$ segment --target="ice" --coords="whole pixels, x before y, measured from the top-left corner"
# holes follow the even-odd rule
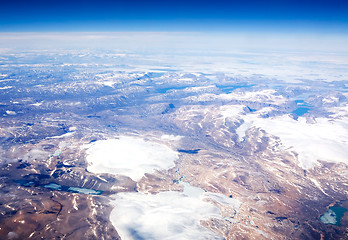
[[[335,225],[337,223],[336,216],[335,212],[330,209],[328,211],[323,214],[320,218],[321,221],[326,224],[331,224]]]

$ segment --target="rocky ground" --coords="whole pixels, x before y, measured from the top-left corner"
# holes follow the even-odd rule
[[[114,75],[108,72],[108,82],[104,82],[105,74],[90,80],[75,80],[79,74],[87,79],[97,73],[70,71],[66,81],[58,81],[54,74],[63,74],[61,69],[51,73],[44,70],[35,76],[41,76],[41,80],[31,76],[29,71],[1,78],[13,79],[11,88],[1,89],[0,150],[1,154],[0,179],[0,239],[120,239],[117,230],[110,221],[113,195],[123,192],[137,192],[149,194],[171,191],[183,191],[182,181],[212,194],[217,193],[241,203],[238,208],[210,198],[208,202],[220,209],[220,216],[201,220],[199,224],[226,239],[348,239],[348,214],[344,215],[337,225],[323,223],[319,218],[332,206],[337,205],[348,209],[348,165],[342,162],[331,162],[321,158],[314,167],[306,169],[300,166],[298,154],[293,148],[283,143],[280,137],[271,134],[260,127],[250,125],[243,130],[238,128],[248,121],[243,117],[255,113],[260,119],[288,115],[293,119],[303,118],[315,125],[315,118],[330,116],[330,108],[344,106],[348,100],[346,94],[328,88],[328,92],[318,95],[317,90],[310,91],[301,84],[292,86],[282,86],[275,90],[271,87],[275,80],[269,80],[269,85],[251,85],[252,80],[244,79],[243,85],[235,79],[223,78],[209,81],[210,75],[169,73],[163,74],[138,73]],[[126,176],[107,173],[96,174],[88,171],[87,150],[90,145],[101,140],[118,138],[116,136],[133,136],[166,145],[180,156],[171,169],[160,169],[147,173],[137,182]],[[294,98],[305,93],[309,95],[306,100],[312,110],[301,117],[292,112],[298,107]],[[339,99],[335,102],[322,100],[328,96]],[[17,81],[30,78],[26,84],[20,85]],[[190,79],[189,84],[183,84],[178,79]],[[176,84],[168,85],[171,81]]]

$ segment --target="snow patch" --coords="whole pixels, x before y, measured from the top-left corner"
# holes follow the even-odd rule
[[[33,106],[39,107],[40,106],[44,103],[42,102],[39,102],[31,104]]]
[[[228,118],[237,119],[241,117],[241,114],[245,111],[243,110],[245,106],[243,105],[228,105],[226,106],[221,106],[220,109],[221,112],[220,113],[224,118]]]
[[[5,87],[0,87],[0,90],[10,89],[14,87],[12,86],[3,86]]]
[[[67,132],[67,133],[60,135],[51,137],[47,137],[47,139],[57,139],[69,137],[73,135],[74,135],[75,132]]]
[[[323,214],[320,218],[321,221],[326,224],[333,224],[333,225],[337,224],[337,221],[335,212],[330,209],[328,211]]]
[[[162,135],[161,138],[162,140],[177,141],[181,140],[183,137],[184,136],[176,135]]]
[[[6,110],[6,114],[9,115],[16,115],[16,112],[14,111]]]

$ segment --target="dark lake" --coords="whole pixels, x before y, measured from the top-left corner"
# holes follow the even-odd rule
[[[86,194],[91,195],[98,195],[102,194],[102,191],[98,190],[83,188],[79,187],[63,186],[55,183],[43,184],[39,184],[32,181],[24,180],[17,180],[14,182],[16,182],[23,186],[27,187],[34,186],[38,187],[42,187],[53,190],[69,192]]]
[[[218,88],[223,92],[227,94],[230,93],[235,90],[241,88],[247,88],[257,85],[255,84],[243,84],[241,85],[217,85]]]
[[[291,112],[295,114],[298,116],[301,116],[308,112],[309,112],[310,109],[305,107],[300,107],[295,110]]]

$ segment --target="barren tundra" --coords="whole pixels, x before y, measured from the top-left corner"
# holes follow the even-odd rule
[[[313,84],[313,75],[306,75],[306,69],[298,69],[297,73],[309,77],[290,81],[291,75],[278,79],[274,76],[237,74],[228,68],[211,71],[216,67],[203,65],[202,71],[172,62],[171,71],[165,66],[147,56],[115,52],[68,51],[58,56],[54,50],[20,52],[5,50],[1,52],[0,79],[0,239],[348,239],[348,105],[347,80],[334,81],[330,76]],[[342,79],[346,74],[343,61],[335,63]],[[329,61],[327,74],[334,69]],[[145,61],[141,66],[139,58]]]

